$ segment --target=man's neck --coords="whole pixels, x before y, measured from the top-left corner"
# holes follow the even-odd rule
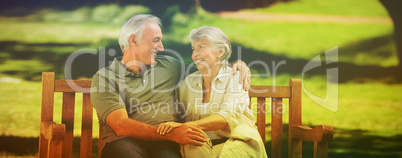
[[[145,65],[144,65],[133,57],[133,56],[126,55],[126,53],[124,53],[123,57],[120,62],[126,67],[127,67],[128,71],[137,73],[138,74],[142,74],[142,72],[145,68]]]

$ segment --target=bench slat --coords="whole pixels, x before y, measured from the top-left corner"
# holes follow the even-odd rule
[[[290,87],[288,86],[265,86],[251,85],[249,92],[249,96],[252,97],[257,97],[274,98],[290,98]]]
[[[282,156],[282,107],[282,98],[272,98],[271,107],[271,157],[274,158],[281,158]]]
[[[88,93],[84,93],[83,96],[82,118],[82,125],[81,130],[82,128],[81,137],[81,142],[80,153],[80,157],[92,157],[92,129],[93,111],[93,107],[90,101],[90,94]]]
[[[66,128],[65,137],[63,144],[63,158],[72,158],[73,146],[73,137],[74,121],[75,101],[75,93],[71,92],[67,92],[63,93],[62,113],[62,124],[65,124]]]
[[[257,100],[257,124],[258,130],[260,134],[263,141],[264,143],[265,141],[265,130],[266,132],[265,125],[265,117],[266,109],[265,98],[263,97],[258,97]]]
[[[90,93],[91,81],[92,80],[55,80],[55,86],[56,86],[54,91],[57,92],[75,92],[86,93]]]

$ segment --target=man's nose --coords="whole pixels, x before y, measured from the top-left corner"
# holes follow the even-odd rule
[[[162,41],[158,44],[157,48],[159,51],[163,51],[164,49]]]

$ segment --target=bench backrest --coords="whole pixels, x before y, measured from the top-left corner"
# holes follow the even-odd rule
[[[93,107],[90,100],[90,93],[91,80],[55,80],[55,76],[54,72],[44,72],[42,75],[42,101],[41,118],[41,122],[53,122],[54,94],[57,92],[63,92],[62,111],[62,117],[61,122],[65,125],[65,129],[64,140],[62,146],[62,157],[70,158],[72,157],[73,147],[74,114],[75,108],[75,93],[83,93],[82,104],[82,121],[81,134],[80,153],[80,157],[92,157],[92,139]],[[41,133],[39,151],[39,157],[48,157],[50,151],[48,145],[45,141],[41,141],[46,138],[44,138]],[[99,144],[102,144],[101,139],[99,139]]]
[[[65,126],[65,134],[61,149],[62,157],[72,158],[73,142],[74,116],[75,100],[75,93],[83,93],[81,138],[80,153],[80,157],[92,157],[92,139],[93,107],[90,100],[90,93],[91,80],[55,80],[55,74],[52,72],[44,72],[42,75],[43,90],[42,91],[42,104],[41,123],[46,122],[53,122],[54,93],[59,92],[63,92],[62,113],[62,122]],[[270,157],[274,158],[278,158],[282,157],[282,119],[283,99],[289,99],[289,156],[298,155],[294,157],[301,157],[301,140],[304,135],[297,139],[293,139],[292,131],[294,126],[301,129],[301,81],[298,79],[290,79],[289,86],[260,86],[252,85],[249,92],[250,100],[254,97],[257,98],[256,108],[254,103],[248,107],[257,109],[257,124],[258,130],[265,143],[266,123],[266,98],[271,99],[271,153]],[[44,157],[49,156],[49,144],[46,143],[45,138],[42,134],[42,127],[41,130],[39,156]],[[98,152],[100,156],[101,139],[99,139]],[[321,141],[317,137],[312,141]],[[100,131],[99,138],[101,138]]]
[[[278,158],[282,157],[282,137],[283,133],[282,124],[282,119],[283,99],[289,99],[289,127],[301,125],[301,83],[300,79],[290,79],[289,86],[260,86],[252,85],[249,92],[250,102],[251,103],[250,108],[256,108],[257,116],[257,124],[258,130],[264,142],[265,142],[266,124],[266,114],[271,112],[271,158]],[[266,99],[271,99],[271,109],[267,111],[266,108]],[[251,98],[257,98],[257,104],[255,105],[251,102]],[[289,134],[290,136],[293,129],[289,128]],[[295,150],[290,147],[289,145],[289,150]],[[300,151],[301,149],[301,141],[300,143]]]

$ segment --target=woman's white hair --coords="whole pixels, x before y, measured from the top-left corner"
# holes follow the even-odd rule
[[[119,44],[123,53],[129,46],[129,37],[133,34],[135,34],[138,38],[140,41],[138,42],[142,42],[141,39],[143,32],[146,23],[150,22],[154,22],[161,26],[161,22],[159,18],[155,16],[148,14],[138,14],[133,16],[124,23],[121,29],[119,37]]]
[[[204,26],[203,26],[197,29],[193,29],[190,33],[189,38],[190,42],[196,41],[200,41],[204,39],[208,40],[212,45],[213,48],[217,51],[223,47],[224,49],[224,53],[220,58],[221,62],[226,64],[231,55],[232,51],[230,41],[227,36],[226,36],[222,30],[216,27]]]

